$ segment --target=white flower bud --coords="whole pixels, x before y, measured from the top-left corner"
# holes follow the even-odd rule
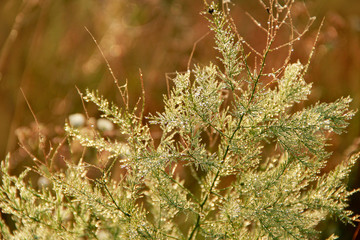
[[[112,131],[114,128],[113,123],[110,121],[106,119],[102,118],[101,118],[99,119],[98,119],[96,123],[97,127],[100,131]]]
[[[72,127],[80,127],[84,126],[85,122],[85,118],[83,114],[79,113],[74,113],[76,114],[71,114],[69,117],[69,122]]]

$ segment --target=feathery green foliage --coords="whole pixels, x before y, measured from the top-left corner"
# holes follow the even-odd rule
[[[126,101],[126,91],[119,90],[126,104],[123,109],[110,103],[96,92],[87,91],[82,100],[94,103],[102,113],[102,117],[117,125],[122,138],[115,142],[105,138],[94,128],[76,128],[67,123],[65,127],[70,139],[70,143],[78,141],[85,147],[94,148],[100,153],[107,152],[110,167],[97,167],[102,174],[97,178],[89,178],[87,172],[91,166],[82,159],[76,164],[67,159],[66,171],[55,172],[46,164],[34,170],[51,182],[50,186],[37,190],[25,181],[29,169],[17,177],[8,175],[9,159],[2,163],[2,183],[0,189],[0,207],[4,213],[11,214],[17,227],[12,233],[3,221],[0,222],[1,232],[5,239],[215,239],[315,239],[318,233],[315,228],[319,222],[329,216],[351,224],[354,218],[351,211],[346,210],[348,197],[355,192],[346,191],[346,177],[360,155],[356,154],[328,173],[320,174],[330,154],[326,149],[329,133],[341,134],[355,112],[348,109],[351,98],[342,98],[332,103],[321,103],[293,112],[293,107],[307,99],[312,86],[303,79],[308,67],[299,62],[293,63],[285,62],[282,67],[265,74],[267,55],[276,49],[273,45],[275,35],[269,30],[284,26],[288,15],[280,19],[278,12],[289,9],[274,1],[270,1],[270,19],[267,44],[258,68],[252,68],[248,62],[249,55],[244,48],[250,46],[239,35],[227,10],[218,9],[215,4],[209,5],[207,15],[219,55],[219,64],[211,63],[207,66],[197,66],[183,73],[178,73],[173,80],[174,86],[168,96],[164,96],[165,112],[149,115],[150,124],[158,125],[163,132],[159,143],[155,144],[148,125],[144,124],[143,108],[130,109]],[[111,168],[117,160],[126,171],[117,182],[111,175]],[[271,154],[264,156],[264,146],[274,148]],[[263,79],[270,76],[272,81],[266,85]]]

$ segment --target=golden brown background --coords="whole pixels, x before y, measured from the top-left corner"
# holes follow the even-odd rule
[[[0,155],[2,160],[8,152],[13,152],[19,163],[29,157],[19,151],[18,138],[32,138],[34,119],[20,90],[24,92],[38,120],[44,128],[48,139],[64,134],[62,130],[66,118],[70,114],[83,111],[82,103],[75,86],[83,91],[87,88],[96,89],[116,103],[120,98],[105,62],[86,28],[91,32],[99,44],[121,84],[127,79],[132,103],[136,102],[141,93],[139,77],[139,67],[143,74],[147,101],[146,112],[162,111],[162,95],[167,93],[165,74],[186,70],[190,54],[195,42],[208,32],[207,21],[198,13],[204,10],[203,1],[198,0],[62,0],[1,0],[0,5]],[[292,61],[299,59],[303,62],[307,59],[322,19],[324,23],[308,75],[306,80],[314,83],[310,102],[323,101],[333,101],[342,96],[352,95],[352,108],[360,108],[360,0],[309,0],[300,1],[294,5],[294,23],[301,26],[310,14],[318,18],[300,43],[296,44]],[[240,33],[257,47],[261,48],[261,37],[255,27],[244,13],[247,12],[263,20],[266,13],[256,0],[233,0],[232,12]],[[347,133],[333,139],[331,149],[334,153],[328,168],[343,159],[349,151],[354,151],[360,147],[355,143],[360,134],[360,113],[351,122]],[[210,35],[198,43],[192,62],[205,64],[214,59],[213,41]],[[337,231],[343,239],[351,239],[356,228],[341,226],[330,221],[319,227],[325,232]],[[349,181],[351,187],[359,187],[360,175],[356,166]],[[356,213],[360,214],[360,199],[359,194],[351,200],[351,207]],[[98,113],[89,106],[89,114],[98,118]]]

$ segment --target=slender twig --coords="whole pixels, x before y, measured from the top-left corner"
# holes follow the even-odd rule
[[[30,111],[35,121],[37,127],[38,133],[39,146],[42,152],[45,159],[46,165],[47,163],[47,158],[48,154],[46,154],[45,146],[45,142],[46,138],[45,137],[42,133],[41,130],[40,125],[36,116],[22,88],[20,88],[20,90]],[[51,150],[52,149],[48,150],[51,151]]]
[[[109,62],[106,57],[100,46],[97,41],[93,35],[87,27],[85,27],[86,30],[89,34],[97,47],[103,58],[113,79],[115,84],[116,85],[121,96],[124,104],[128,107],[128,98],[127,100],[125,96],[127,96],[126,92],[127,80],[125,84],[126,85],[120,86],[118,82],[119,82],[112,69]],[[124,90],[121,89],[124,88]]]
[[[145,96],[145,90],[143,76],[141,69],[139,67],[139,72],[141,85],[142,95],[141,100],[142,98],[142,106],[140,115],[139,120],[139,124],[142,124],[142,122],[144,115],[146,99],[145,98],[146,94]]]
[[[126,217],[131,217],[131,214],[130,214],[126,212],[119,206],[110,192],[107,186],[104,182],[96,181],[98,182],[102,185],[111,199],[114,204],[118,210],[122,212]]]
[[[211,31],[209,31],[202,36],[196,41],[195,42],[193,45],[193,47],[188,61],[187,68],[188,72],[190,69],[190,65],[195,51],[197,44],[201,41],[207,36],[208,36]]]
[[[188,195],[197,202],[200,203],[197,197],[190,192],[189,189],[188,189],[182,185],[182,184],[177,181],[163,170],[160,171],[170,180],[177,185],[182,189],[186,191]]]

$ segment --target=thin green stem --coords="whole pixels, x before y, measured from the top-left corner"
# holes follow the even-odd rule
[[[123,210],[117,203],[113,197],[105,183],[101,183],[109,196],[114,204],[118,210],[122,212],[126,217],[131,217],[131,214],[128,213]]]
[[[176,184],[182,189],[186,191],[191,197],[194,200],[198,203],[199,203],[199,201],[197,197],[192,194],[189,190],[180,183],[174,179],[175,178],[169,176],[169,174],[168,174],[163,170],[160,171],[170,180]]]
[[[221,167],[224,163],[228,154],[230,149],[231,143],[236,134],[239,130],[241,128],[241,124],[244,118],[245,114],[246,113],[243,113],[240,118],[236,128],[229,139],[227,146],[221,161],[218,169],[215,175],[204,199],[199,206],[200,206],[200,211],[202,211],[203,207],[206,203],[209,197],[212,192],[216,182],[218,179],[221,171]],[[270,41],[268,45],[264,54],[261,66],[259,73],[256,77],[255,79],[254,79],[246,62],[245,60],[246,65],[249,75],[253,81],[253,86],[250,98],[249,99],[246,109],[249,109],[249,107],[255,95],[256,89],[265,66],[265,62],[269,51],[273,41]],[[194,227],[188,239],[191,240],[193,237],[195,233],[200,226],[200,222],[201,218],[199,213]]]

